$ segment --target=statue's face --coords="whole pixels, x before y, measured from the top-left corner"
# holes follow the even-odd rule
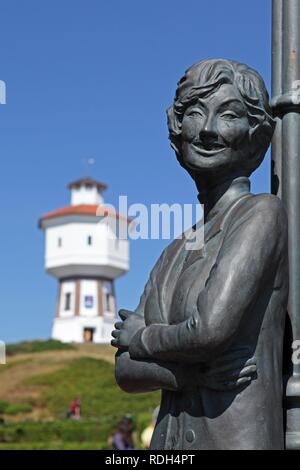
[[[208,97],[203,99],[199,98],[197,102],[186,109],[182,123],[181,148],[183,163],[189,168],[201,172],[235,171],[240,167],[243,160],[247,159],[250,151],[249,133],[250,127],[247,115],[247,110],[242,98],[237,89],[234,85],[224,84],[214,93]]]

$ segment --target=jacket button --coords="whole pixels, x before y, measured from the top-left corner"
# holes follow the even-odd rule
[[[185,435],[185,438],[187,442],[192,443],[195,439],[195,432],[192,430],[188,430]]]

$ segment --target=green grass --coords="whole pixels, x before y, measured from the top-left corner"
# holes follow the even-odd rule
[[[46,441],[44,442],[6,443],[0,443],[0,451],[5,450],[105,450],[109,448],[106,442],[74,442],[70,443],[62,441],[54,441],[48,442]]]
[[[9,449],[87,449],[94,450],[109,449],[108,439],[116,428],[117,421],[116,417],[102,417],[102,418],[91,420],[83,419],[79,421],[69,420],[61,420],[44,422],[24,421],[17,423],[8,423],[0,425],[0,450]],[[144,413],[136,416],[134,420],[135,426],[135,434],[138,438],[136,443],[139,448],[140,445],[139,438],[143,430],[149,422],[150,418],[150,414]]]
[[[6,352],[7,356],[10,356],[22,353],[37,353],[46,351],[61,350],[72,350],[76,349],[74,345],[60,342],[60,341],[50,339],[48,340],[42,340],[26,341],[13,344],[8,344],[6,347]]]
[[[125,415],[131,415],[134,421],[137,438],[150,422],[152,410],[160,403],[160,393],[156,392],[145,394],[128,394],[120,390],[116,383],[114,375],[114,365],[107,361],[90,357],[81,356],[74,359],[64,357],[60,370],[39,372],[40,362],[38,355],[30,359],[30,364],[29,374],[22,377],[17,386],[22,392],[21,396],[25,399],[20,403],[11,403],[9,395],[2,394],[4,400],[0,400],[0,415],[4,417],[5,423],[0,425],[0,450],[13,449],[83,449],[92,449],[99,450],[109,448],[108,438],[116,428],[119,419]],[[79,396],[82,403],[82,418],[79,422],[65,418],[70,402]],[[35,421],[36,413],[41,413],[47,416],[47,421]],[[27,347],[27,352],[36,350],[36,342],[30,342],[31,346]],[[20,412],[20,419],[16,423],[17,416],[8,416]],[[48,356],[44,356],[43,365],[47,364]],[[32,368],[32,362],[36,360],[37,368]],[[13,361],[17,364],[21,364],[24,359]],[[23,415],[32,409],[33,415]],[[24,347],[17,347],[24,352]],[[14,374],[13,367],[10,373]],[[24,367],[28,365],[25,360]],[[42,350],[47,350],[43,345]]]
[[[43,422],[25,421],[17,423],[8,423],[0,425],[0,450],[9,449],[92,449],[109,449],[108,439],[116,428],[117,420],[115,417],[103,417],[96,419],[83,419],[79,421],[69,420],[60,420]],[[135,426],[135,434],[137,438],[136,446],[140,446],[139,438],[142,432],[149,423],[150,418],[150,414],[146,413],[136,415],[134,420]]]
[[[29,421],[24,421],[21,423],[9,423],[0,426],[0,442],[8,444],[11,443],[28,443],[35,442],[41,444],[47,442],[57,442],[61,441],[67,443],[100,442],[105,441],[107,434],[111,428],[112,422],[105,420],[90,421],[86,420],[77,421],[71,420],[62,420],[60,421],[39,422]]]
[[[96,359],[83,357],[70,362],[68,366],[49,374],[34,376],[26,380],[25,384],[32,386],[42,387],[40,395],[37,399],[37,406],[47,408],[56,419],[64,417],[66,413],[70,401],[79,396],[82,403],[82,417],[89,418],[105,416],[110,417],[118,417],[128,414],[136,414],[144,412],[151,412],[158,404],[160,400],[159,392],[135,395],[136,394],[128,394],[120,390],[116,383],[114,375],[114,366],[104,361]]]
[[[16,404],[8,403],[10,402],[4,400],[0,400],[0,414],[12,415],[16,415],[20,413],[28,413],[32,411],[32,407],[28,404]]]

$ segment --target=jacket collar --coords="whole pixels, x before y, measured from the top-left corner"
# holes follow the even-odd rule
[[[220,197],[215,205],[208,214],[207,221],[204,222],[204,239],[205,243],[207,242],[220,231],[223,227],[228,213],[242,197],[250,194],[250,183],[249,178],[245,177],[238,177],[231,182],[231,184],[221,197]],[[203,227],[203,220],[202,225]]]

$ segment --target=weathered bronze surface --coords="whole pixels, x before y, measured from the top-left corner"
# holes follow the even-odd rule
[[[182,167],[187,170],[195,182],[200,200],[204,205],[204,227],[200,224],[195,230],[204,230],[204,243],[192,251],[187,249],[187,238],[184,236],[173,241],[164,251],[152,271],[136,312],[120,311],[122,322],[117,322],[111,343],[119,349],[116,355],[116,379],[121,388],[129,392],[143,392],[162,389],[161,407],[151,446],[152,449],[280,449],[284,447],[282,404],[282,346],[288,289],[287,221],[281,201],[275,196],[268,194],[250,194],[249,176],[262,161],[273,134],[275,124],[269,107],[267,90],[259,74],[249,67],[237,62],[218,59],[203,61],[192,66],[179,82],[174,102],[167,112],[171,144]]]
[[[285,401],[286,415],[286,449],[291,450],[300,450],[300,367],[299,354],[300,324],[300,184],[300,43],[300,0],[273,0],[272,29],[273,33],[272,48],[272,110],[277,119],[276,130],[272,143],[272,192],[281,198],[287,213],[289,229],[288,245],[289,259],[289,294],[287,324],[285,337],[284,360],[284,382],[286,386],[286,397]],[[294,355],[294,361],[290,360]]]

